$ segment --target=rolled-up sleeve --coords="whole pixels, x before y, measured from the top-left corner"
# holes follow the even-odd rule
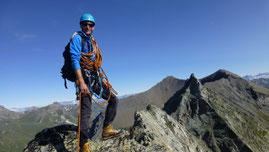
[[[81,68],[80,66],[80,62],[81,46],[81,36],[79,36],[78,34],[73,37],[71,42],[70,43],[70,48],[71,64],[73,69],[76,70]]]

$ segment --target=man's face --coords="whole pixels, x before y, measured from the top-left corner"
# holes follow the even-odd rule
[[[80,26],[81,26],[82,31],[87,35],[90,35],[94,29],[94,24],[92,22],[88,21],[83,21],[85,22],[81,22]]]

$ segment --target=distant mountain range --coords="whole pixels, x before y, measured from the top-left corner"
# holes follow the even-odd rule
[[[20,114],[13,111],[9,111],[11,110],[5,108],[5,107],[0,105],[0,121],[3,120],[11,119],[15,119],[20,117]]]
[[[250,75],[243,76],[243,78],[250,81],[254,83],[262,86],[269,89],[269,73],[260,73],[260,74],[252,76]]]
[[[32,106],[33,107],[18,108],[11,108],[7,110],[19,113],[23,113],[29,110],[36,109],[36,108],[40,108],[42,107]],[[68,101],[56,102],[59,103],[61,105],[73,105],[78,104],[78,101],[76,100],[72,100],[74,101]],[[136,94],[129,94],[121,96],[117,97],[120,99],[128,98],[127,97],[135,95]],[[102,99],[96,99],[97,102],[103,103],[105,101]]]
[[[75,101],[71,101],[55,102],[50,105],[42,107],[34,107],[18,108],[14,108],[8,109],[0,105],[0,152],[21,151],[28,141],[34,137],[36,132],[38,132],[44,128],[52,127],[63,124],[70,124],[75,125],[78,121],[78,101],[74,100]],[[91,119],[93,120],[96,116],[103,112],[104,107],[97,106],[94,102],[92,105],[92,115]],[[123,99],[128,97],[132,95],[127,95],[121,96],[118,98]],[[96,99],[97,102],[104,102],[104,99]]]
[[[28,111],[31,110],[40,108],[42,107],[33,106],[32,107],[18,108],[12,108],[8,109],[8,110],[19,113],[23,113]],[[68,101],[58,102],[54,102],[59,104],[62,105],[73,105],[78,104],[78,101],[74,100],[72,101]]]
[[[24,148],[26,144],[30,139],[34,138],[36,132],[38,132],[45,128],[51,127],[63,124],[70,124],[75,125],[78,121],[78,112],[79,106],[74,102],[68,102],[58,103],[56,102],[52,104],[44,107],[36,108],[30,108],[23,112],[17,112],[11,111],[7,109],[0,105],[0,152],[20,151]],[[92,111],[92,119],[94,119],[104,108],[93,104]]]

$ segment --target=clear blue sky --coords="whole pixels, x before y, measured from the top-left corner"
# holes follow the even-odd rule
[[[199,78],[205,77],[221,68],[228,70],[241,76],[249,74],[257,74],[263,72],[269,72],[269,0],[263,0],[131,0],[80,0],[76,1],[62,0],[23,0],[1,0],[0,5],[0,66],[1,73],[0,78],[0,104],[8,108],[34,106],[44,106],[56,101],[69,101],[75,99],[73,83],[68,83],[69,89],[64,89],[64,82],[61,77],[60,70],[64,61],[62,55],[65,46],[74,32],[80,30],[79,19],[83,13],[90,13],[95,17],[96,23],[94,34],[104,58],[103,67],[115,89],[122,95],[145,91],[167,76],[171,75],[181,79],[187,79],[192,72]]]

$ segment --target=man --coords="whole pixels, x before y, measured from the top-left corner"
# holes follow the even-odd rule
[[[88,14],[83,14],[80,19],[80,26],[82,30],[78,34],[74,35],[70,43],[70,47],[71,63],[76,75],[78,86],[81,92],[81,104],[80,137],[80,151],[90,151],[89,146],[88,136],[89,124],[91,112],[91,98],[89,94],[89,87],[93,86],[93,91],[97,93],[97,94],[102,93],[102,97],[106,100],[109,98],[109,94],[112,93],[106,110],[104,123],[103,124],[103,131],[102,135],[103,139],[112,138],[118,136],[123,133],[121,130],[119,131],[112,129],[111,124],[115,117],[117,109],[118,99],[114,94],[109,91],[109,87],[102,83],[104,88],[103,92],[97,87],[92,85],[90,80],[92,79],[87,78],[91,75],[97,77],[96,73],[89,70],[81,68],[82,66],[80,63],[83,54],[92,53],[95,46],[92,40],[93,36],[92,34],[95,27],[95,21],[92,15]],[[84,43],[84,47],[82,49],[82,39],[86,40],[86,43]],[[91,61],[95,61],[96,57],[93,55],[90,59]]]

